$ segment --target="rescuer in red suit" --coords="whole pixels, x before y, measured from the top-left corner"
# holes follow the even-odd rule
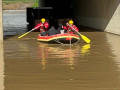
[[[39,29],[40,27],[40,34],[44,36],[48,35],[46,33],[47,30],[48,32],[49,26],[48,22],[46,22],[45,18],[42,18],[40,23],[36,26],[35,27],[34,29]]]
[[[79,29],[72,23],[74,23],[73,20],[71,20],[67,23],[65,24],[67,25],[62,27],[66,30],[67,30],[67,33],[71,33],[72,34],[79,31]]]

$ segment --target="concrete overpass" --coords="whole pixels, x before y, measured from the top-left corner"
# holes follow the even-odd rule
[[[120,0],[58,0],[60,1],[56,0],[40,0],[40,2],[39,6],[42,7],[49,7],[58,8],[62,8],[60,12],[62,12],[62,10],[68,8],[72,8],[73,14],[73,18],[75,22],[77,25],[81,25],[83,26],[92,28],[108,32],[116,34],[119,34],[120,36],[120,23],[119,25],[120,21]],[[68,13],[67,10],[66,13]],[[65,14],[64,12],[63,14]]]
[[[79,25],[83,25],[84,26],[89,27],[100,30],[116,34],[119,34],[120,36],[120,0],[74,0],[74,6],[75,20]]]
[[[60,8],[64,9],[62,8],[72,8],[73,12],[73,18],[76,24],[79,25],[96,29],[120,35],[120,23],[119,25],[120,21],[120,0],[58,0],[60,1],[56,0],[40,0],[40,7],[47,7]],[[1,20],[0,23],[0,41],[3,35],[3,31],[1,31],[2,29],[2,15],[0,15]],[[0,5],[1,6],[0,8],[1,10],[0,9],[0,14],[2,14],[2,5]],[[3,3],[0,0],[1,4]],[[67,10],[66,13],[68,13]],[[63,10],[59,11],[60,12]]]

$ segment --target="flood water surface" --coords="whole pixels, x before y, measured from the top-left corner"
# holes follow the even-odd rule
[[[120,36],[115,35],[106,33],[104,32],[80,32],[83,34],[88,37],[92,40],[90,44],[86,44],[81,38],[80,43],[76,44],[71,45],[73,46],[68,45],[54,44],[41,43],[36,40],[38,33],[34,32],[33,32],[20,39],[16,38],[19,36],[15,36],[5,39],[4,42],[4,65],[5,63],[4,73],[5,77],[4,78],[4,82],[5,90],[120,90],[120,39],[119,41]]]

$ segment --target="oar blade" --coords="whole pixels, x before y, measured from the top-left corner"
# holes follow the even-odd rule
[[[90,39],[83,35],[81,35],[82,39],[87,43],[90,43],[92,41]]]

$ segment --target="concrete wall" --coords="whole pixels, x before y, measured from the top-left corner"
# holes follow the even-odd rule
[[[0,0],[0,44],[2,40],[3,43],[3,33],[2,20],[2,0]]]
[[[3,33],[2,20],[2,0],[0,0],[0,90],[4,90],[4,61],[3,58],[4,60],[3,55]]]
[[[4,90],[4,57],[3,53],[4,53],[3,49],[3,45],[0,41],[0,90]]]
[[[93,28],[98,29],[104,31],[113,33],[118,34],[120,35],[120,7],[119,3],[120,5],[120,0],[75,0],[73,1],[74,5],[74,8],[75,20],[77,24]]]

